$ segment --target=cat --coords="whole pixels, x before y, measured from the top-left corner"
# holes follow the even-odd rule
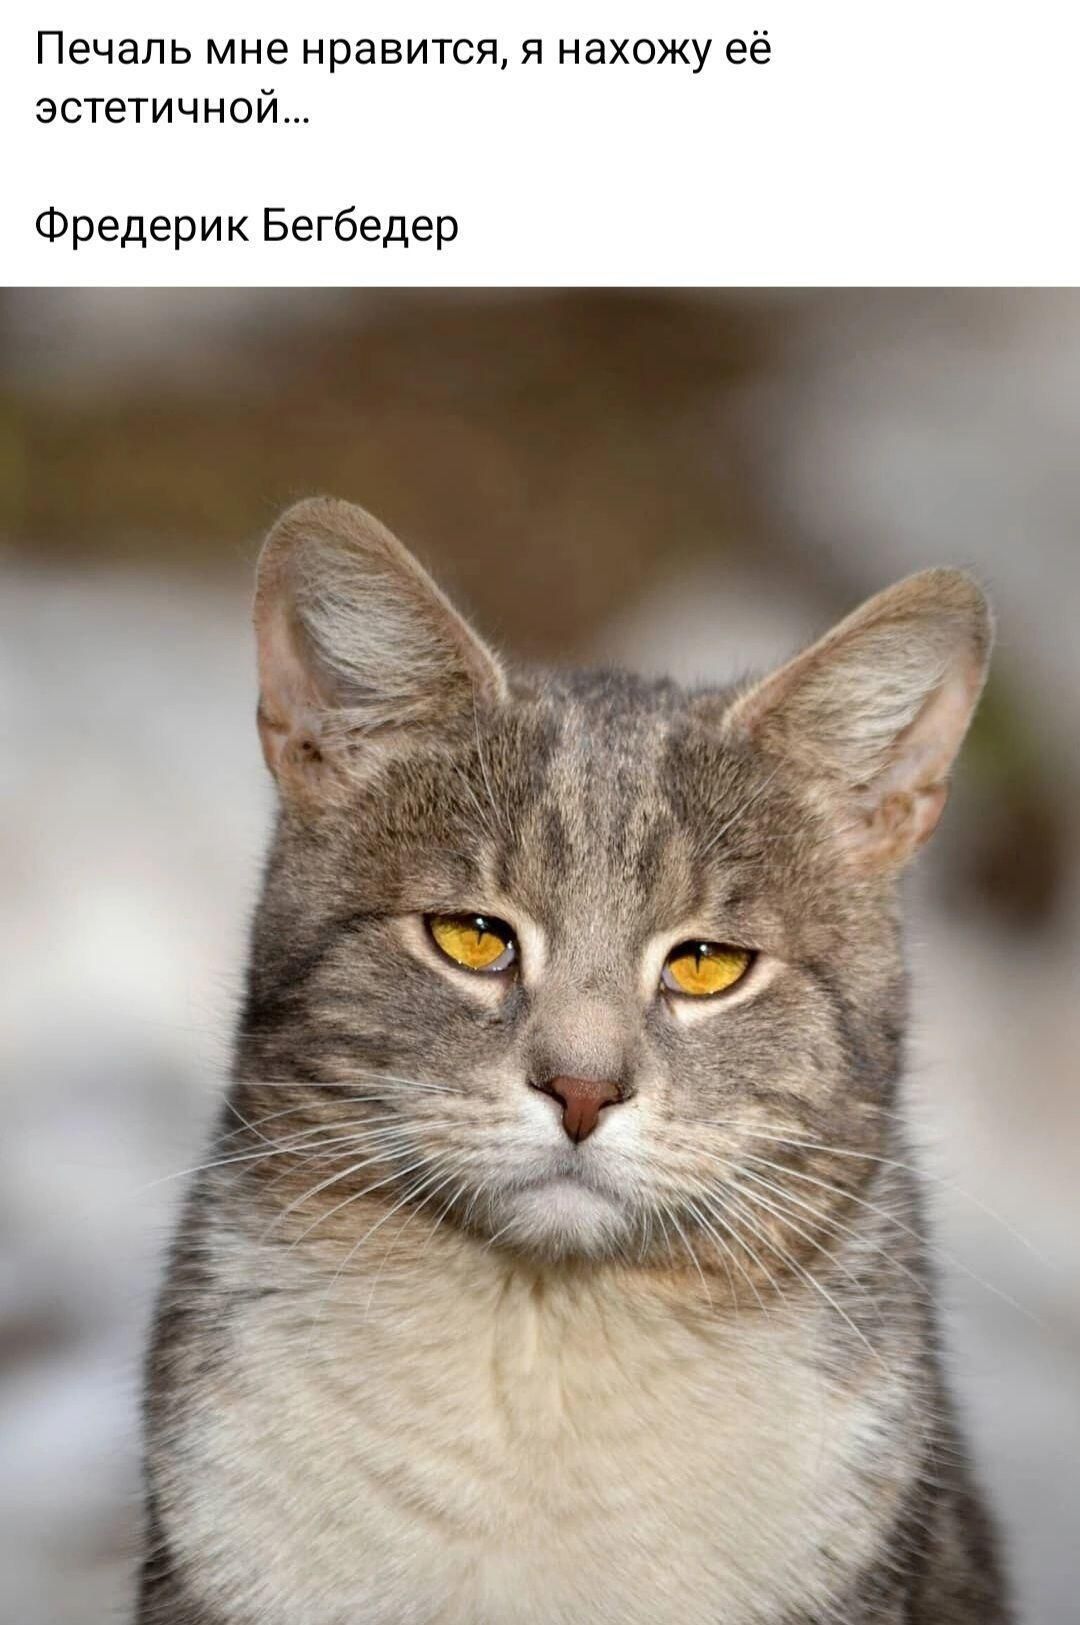
[[[984,595],[964,573],[929,569],[881,593],[773,674],[725,692],[613,673],[510,673],[393,535],[352,505],[315,498],[288,510],[263,546],[255,597],[261,746],[279,792],[277,824],[256,919],[233,1080],[209,1161],[190,1189],[159,1308],[146,1388],[147,1547],[138,1625],[1002,1625],[1010,1618],[992,1535],[943,1378],[919,1190],[896,1109],[907,1017],[896,881],[942,814],[949,772],[983,685],[993,630]]]

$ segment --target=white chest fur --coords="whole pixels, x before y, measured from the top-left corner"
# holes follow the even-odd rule
[[[893,1499],[880,1454],[881,1418],[874,1382],[831,1383],[814,1357],[815,1324],[805,1304],[723,1319],[701,1299],[682,1308],[677,1294],[617,1273],[540,1278],[512,1269],[495,1254],[450,1240],[384,1266],[378,1278],[337,1283],[332,1302],[278,1295],[251,1303],[230,1323],[229,1360],[214,1372],[188,1411],[169,1497],[171,1535],[190,1550],[207,1597],[270,1625],[695,1625],[770,1621],[795,1604],[827,1603],[840,1574],[867,1560],[881,1529],[866,1496],[872,1474],[883,1520]]]

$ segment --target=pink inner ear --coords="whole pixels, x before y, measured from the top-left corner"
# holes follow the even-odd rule
[[[862,816],[844,831],[843,842],[858,865],[872,869],[900,863],[930,837],[939,821],[948,797],[948,775],[964,737],[982,682],[982,668],[966,661],[951,672],[924,705],[916,718],[897,738],[885,768],[857,794]]]
[[[304,661],[298,647],[299,632],[290,624],[288,605],[278,596],[259,605],[257,614],[258,660],[260,687],[258,726],[264,757],[271,772],[279,773],[283,755],[291,740],[309,731],[311,721],[321,701],[310,668]]]
[[[946,784],[942,783],[921,793],[915,797],[914,820],[914,846],[920,845],[928,839],[936,827],[946,804],[948,792]]]
[[[890,754],[890,761],[873,783],[885,792],[894,788],[916,793],[929,791],[944,783],[965,735],[982,682],[982,670],[965,661],[948,674],[943,682],[929,697],[912,723],[898,737]]]
[[[933,833],[947,800],[947,785],[941,783],[933,787],[912,793],[896,790],[883,796],[867,794],[860,815],[842,827],[840,841],[854,866],[867,872],[897,867]]]

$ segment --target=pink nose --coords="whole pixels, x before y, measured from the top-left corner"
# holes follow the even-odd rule
[[[624,1094],[619,1085],[613,1082],[558,1076],[549,1080],[533,1083],[534,1087],[559,1101],[563,1107],[562,1125],[569,1138],[575,1142],[580,1142],[589,1136],[596,1127],[601,1109],[621,1100]]]

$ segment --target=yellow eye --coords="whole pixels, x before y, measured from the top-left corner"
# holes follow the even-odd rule
[[[714,942],[687,942],[678,945],[667,958],[661,977],[663,987],[693,997],[706,997],[725,992],[741,980],[749,969],[754,955],[748,950]]]
[[[516,942],[510,927],[498,919],[477,914],[446,915],[440,914],[427,917],[427,926],[432,939],[444,955],[454,963],[471,971],[486,973],[500,972],[509,968],[517,958]]]

